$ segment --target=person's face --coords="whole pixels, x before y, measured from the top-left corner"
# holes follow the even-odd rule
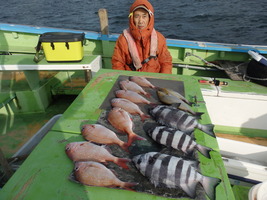
[[[145,28],[145,26],[146,28],[149,22],[149,15],[147,11],[141,8],[136,10],[135,9],[133,16],[135,26],[139,29],[140,29],[140,30]]]

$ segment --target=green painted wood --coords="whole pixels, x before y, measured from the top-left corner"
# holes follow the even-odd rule
[[[233,135],[237,135],[251,137],[256,137],[267,138],[266,130],[260,129],[255,129],[240,127],[232,127],[228,126],[216,125],[215,128],[215,132],[218,133],[229,134]]]

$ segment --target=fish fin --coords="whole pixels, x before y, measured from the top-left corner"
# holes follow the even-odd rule
[[[170,105],[171,107],[178,108],[178,110],[181,105],[181,103],[174,103]]]
[[[106,145],[101,145],[101,147],[105,148],[108,152],[112,154],[112,151],[110,147]]]
[[[155,107],[161,104],[159,103],[150,102],[149,105],[153,106],[152,107]],[[152,109],[153,109],[154,108],[152,108]]]
[[[120,158],[116,159],[115,163],[119,166],[125,169],[129,169],[128,165],[126,164],[131,161],[130,160],[130,159],[123,158]]]
[[[212,124],[205,124],[207,125],[202,125],[200,126],[200,130],[201,130],[211,136],[215,138],[216,138],[215,134],[213,130],[214,129],[214,125]]]
[[[210,153],[211,150],[212,152],[212,149],[208,147],[200,145],[201,144],[197,144],[196,147],[197,150],[203,155],[208,158],[211,158],[209,153]]]
[[[150,118],[150,116],[145,114],[141,114],[140,117],[141,117],[141,121],[144,122],[145,120]]]
[[[205,113],[203,112],[195,112],[194,118],[195,117],[197,119],[201,119],[201,116]]]
[[[122,186],[121,187],[126,189],[127,190],[136,192],[135,191],[135,190],[131,188],[133,187],[137,185],[138,185],[138,183],[130,182],[123,182]]]
[[[220,179],[206,176],[203,175],[203,179],[201,181],[202,187],[203,185],[204,190],[207,195],[211,200],[215,200],[215,190],[216,186],[222,181]]]
[[[184,161],[188,162],[189,166],[190,165],[197,170],[199,166],[200,162],[195,160],[186,160]]]
[[[192,198],[194,199],[196,196],[196,187],[198,182],[194,181],[191,183],[189,184],[191,185],[185,184],[181,185],[182,190],[188,194],[186,195],[188,195]]]
[[[147,92],[144,93],[144,94],[147,98],[151,98],[151,94]]]
[[[127,145],[130,146],[132,143],[133,142],[136,140],[146,140],[146,138],[139,136],[135,134],[133,135],[131,135],[128,139]]]
[[[125,142],[121,145],[120,146],[121,148],[127,152],[129,152],[128,146],[129,147],[127,143]]]

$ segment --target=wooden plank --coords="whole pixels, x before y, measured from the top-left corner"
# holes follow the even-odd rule
[[[109,34],[108,21],[108,17],[107,10],[105,9],[99,9],[98,13],[100,21],[100,24],[101,32],[103,35],[107,35]]]

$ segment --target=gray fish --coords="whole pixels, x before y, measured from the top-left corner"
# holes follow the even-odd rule
[[[195,117],[190,115],[186,112],[170,106],[163,105],[159,105],[150,110],[150,114],[156,119],[156,121],[162,125],[166,125],[166,126],[174,128],[184,132],[187,134],[189,134],[193,132],[195,128],[201,130],[209,135],[213,137],[216,137],[213,130],[214,126],[213,124],[209,124],[203,125],[199,123]]]
[[[156,127],[152,127],[146,131],[151,138],[157,142],[168,147],[171,147],[175,149],[180,150],[187,154],[192,153],[193,150],[196,149],[205,156],[209,158],[210,158],[209,152],[213,149],[201,145],[196,143],[191,137],[183,132],[176,129],[171,128],[164,126],[154,126]]]
[[[162,154],[157,152],[151,152],[135,156],[132,160],[136,167],[141,173],[143,175],[148,178],[155,187],[180,188],[190,196],[190,197],[195,198],[196,194],[196,187],[198,183],[201,183],[207,196],[212,200],[216,199],[215,198],[215,188],[221,181],[220,179],[206,176],[200,174],[194,166],[198,166],[196,161],[188,161],[178,157],[172,156],[166,154]]]
[[[161,91],[157,91],[158,96],[161,102],[165,103],[166,104],[171,105],[189,113],[193,115],[197,118],[200,119],[202,114],[205,114],[202,112],[196,112],[192,110],[190,106],[181,99],[176,96],[172,95],[173,94],[163,92]]]
[[[184,96],[177,92],[171,89],[163,88],[159,88],[159,91],[166,93],[164,94],[169,94],[176,97],[180,99],[189,105],[192,106],[193,103],[187,100]]]

